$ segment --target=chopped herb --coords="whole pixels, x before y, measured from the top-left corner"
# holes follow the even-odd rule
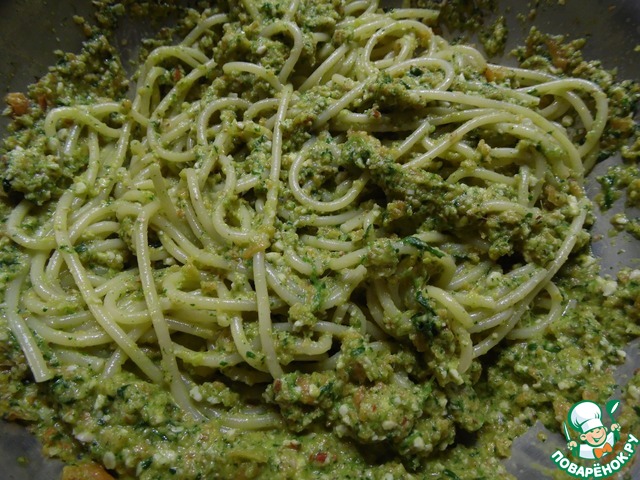
[[[420,250],[426,251],[430,253],[438,258],[443,258],[445,255],[445,253],[438,249],[431,246],[417,237],[409,236],[410,237],[405,237],[402,241],[407,244],[419,249]]]

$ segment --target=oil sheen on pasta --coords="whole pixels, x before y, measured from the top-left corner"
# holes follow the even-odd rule
[[[507,478],[502,463],[514,438],[539,419],[555,431],[571,403],[585,397],[603,402],[614,392],[611,366],[624,360],[623,344],[637,336],[639,270],[624,269],[617,280],[601,278],[589,249],[592,206],[583,189],[584,176],[610,145],[610,118],[631,119],[619,97],[627,91],[602,78],[571,78],[559,68],[520,69],[493,65],[471,46],[449,43],[431,30],[438,13],[427,9],[378,10],[377,3],[308,1],[245,2],[186,13],[180,43],[160,42],[148,50],[130,88],[107,38],[96,33],[80,56],[68,56],[25,96],[10,100],[15,128],[3,151],[4,226],[1,238],[4,292],[0,330],[0,410],[5,417],[34,423],[48,453],[72,463],[95,462],[125,478],[443,478]],[[638,420],[629,407],[619,421],[628,432]],[[626,403],[638,402],[640,391],[634,379],[627,390]]]

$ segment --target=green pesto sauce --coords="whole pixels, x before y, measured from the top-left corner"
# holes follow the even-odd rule
[[[530,342],[505,342],[484,366],[474,386],[450,386],[444,391],[436,383],[396,390],[382,381],[398,366],[411,371],[412,355],[374,350],[357,334],[343,344],[343,355],[336,371],[307,374],[288,374],[268,386],[264,397],[279,406],[285,424],[278,430],[250,432],[223,427],[215,419],[198,424],[178,409],[166,390],[125,372],[104,381],[89,369],[68,367],[46,385],[33,384],[19,349],[1,322],[0,410],[6,418],[30,421],[45,444],[45,453],[73,462],[91,459],[126,474],[144,479],[177,478],[316,478],[381,478],[389,473],[396,478],[420,478],[449,471],[462,479],[508,477],[501,461],[509,456],[511,441],[539,420],[552,431],[558,431],[567,407],[585,397],[603,404],[616,390],[610,367],[624,362],[623,345],[640,335],[640,270],[624,270],[616,281],[601,279],[595,259],[585,254],[564,269],[559,287],[578,303],[560,320]],[[239,396],[223,383],[213,381],[190,393],[231,411]],[[640,416],[631,407],[640,393],[640,379],[636,376],[625,389],[624,414],[619,420],[626,432],[640,429]],[[472,438],[422,460],[400,462],[389,448],[404,456],[451,441],[454,427]],[[384,436],[388,443],[368,445],[366,452],[356,446]],[[324,422],[336,426],[332,432],[317,427]]]
[[[557,275],[567,313],[534,339],[525,342],[505,341],[471,367],[461,385],[427,381],[400,388],[392,382],[395,370],[408,372],[420,380],[446,378],[455,339],[426,297],[417,299],[420,306],[410,317],[389,318],[387,329],[399,336],[414,335],[414,341],[431,354],[430,364],[401,349],[378,348],[355,330],[341,345],[342,354],[335,371],[286,374],[257,394],[282,416],[281,429],[251,432],[223,426],[215,419],[198,424],[176,407],[167,389],[147,382],[127,370],[104,380],[88,367],[60,368],[56,377],[45,384],[35,384],[4,317],[0,317],[0,412],[5,419],[28,421],[43,441],[46,453],[72,463],[95,461],[125,478],[160,479],[262,478],[307,479],[416,478],[489,479],[509,477],[501,461],[509,456],[512,441],[539,420],[556,433],[570,405],[586,397],[603,404],[616,388],[611,369],[624,361],[623,346],[640,335],[640,271],[625,269],[615,279],[601,278],[597,261],[588,252],[588,236],[582,235],[571,261]],[[342,168],[370,170],[373,182],[391,199],[380,213],[388,223],[410,218],[433,228],[446,224],[462,224],[491,243],[491,253],[496,259],[510,254],[519,242],[527,261],[548,263],[567,224],[537,224],[535,219],[512,214],[486,221],[468,214],[469,209],[498,193],[448,184],[430,173],[409,174],[395,167],[373,137],[350,132],[339,163]],[[31,114],[16,119],[15,132],[5,142],[2,217],[6,218],[16,194],[45,207],[67,187],[84,164],[53,156],[41,133],[41,116],[47,107],[92,102],[98,95],[122,99],[127,85],[122,67],[105,36],[96,36],[79,56],[62,55],[62,62],[30,90]],[[250,26],[243,30],[229,29],[221,39],[210,39],[211,49],[220,41],[231,60],[241,55],[252,62],[263,45],[268,53],[266,61],[276,66],[283,62],[278,42],[258,43],[259,28]],[[241,402],[256,395],[255,389],[244,390],[213,380],[190,391],[191,396],[233,414]],[[608,74],[576,58],[575,49],[561,58],[583,66],[584,76],[599,80],[614,102],[614,114],[626,119],[633,103],[626,104],[633,88],[615,83]],[[389,241],[377,238],[362,261],[373,278],[383,278],[397,267],[398,257]],[[629,407],[640,399],[640,376],[634,376],[625,389],[623,414],[619,419],[624,431],[640,432],[640,412]],[[287,121],[286,130],[293,133],[325,107],[328,98],[316,89],[303,98],[299,115]],[[288,314],[299,328],[315,321],[314,313],[328,287],[318,281],[309,295],[310,303],[292,307]],[[366,95],[365,100],[382,96],[405,106],[409,101],[400,82],[381,76]],[[535,34],[521,60],[542,69],[562,61],[542,49],[550,42]],[[20,251],[3,235],[0,239],[0,282],[4,286],[20,263]],[[304,22],[315,29],[335,23],[335,13],[329,2],[309,1]],[[82,259],[97,268],[117,271],[127,259],[89,250],[81,242],[75,247]],[[255,131],[251,156],[245,163],[246,170],[260,175],[271,149],[265,138]],[[317,167],[301,173],[305,180],[318,185],[336,173],[324,159],[322,147],[309,152]],[[437,277],[441,252],[408,236],[403,241],[423,251],[421,268]],[[614,197],[622,187],[637,196],[637,168],[617,172],[608,194]],[[122,9],[109,4],[99,12],[98,21],[105,28],[122,16]],[[264,15],[280,15],[284,2],[262,2]],[[413,72],[407,82],[437,83],[439,79]],[[499,49],[504,39],[500,24],[495,24],[492,48]],[[250,76],[226,79],[258,90],[268,85],[251,85]],[[288,136],[288,149],[307,140],[304,133]],[[286,356],[287,335],[283,333],[277,340]],[[620,146],[610,134],[604,147],[614,149]],[[124,223],[122,236],[129,243],[131,226]],[[179,31],[196,21],[191,11]],[[571,208],[562,197],[558,191],[560,208]],[[95,76],[87,85],[80,80],[90,73]],[[148,48],[169,40],[165,38],[148,43]],[[61,80],[65,86],[63,92],[54,88]],[[44,344],[45,357],[55,362]],[[38,217],[28,218],[36,229]],[[279,240],[287,243],[286,229]],[[533,319],[525,314],[523,326]]]
[[[612,207],[617,200],[624,198],[624,204],[627,209],[640,207],[640,170],[636,162],[638,160],[627,155],[626,158],[627,163],[623,165],[618,165],[610,167],[605,175],[598,177],[598,181],[602,187],[602,192],[595,198],[602,209],[606,210]],[[635,238],[640,239],[640,218],[631,214],[632,210],[628,210],[614,215],[611,220],[612,225],[616,231],[624,231],[634,236]]]

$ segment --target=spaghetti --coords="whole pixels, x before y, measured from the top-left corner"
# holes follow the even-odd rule
[[[593,165],[608,114],[606,95],[592,82],[491,64],[473,47],[450,44],[428,27],[437,12],[402,8],[383,14],[372,1],[348,2],[314,27],[303,24],[295,1],[282,18],[269,17],[252,2],[242,1],[246,11],[204,15],[180,44],[153,49],[139,70],[132,99],[51,109],[42,125],[51,154],[87,165],[61,197],[41,208],[25,199],[11,211],[5,232],[26,254],[24,268],[6,288],[4,312],[37,382],[48,381],[68,364],[82,366],[107,379],[125,368],[170,390],[177,404],[196,419],[218,418],[223,426],[244,429],[303,428],[287,414],[277,395],[287,380],[337,371],[353,360],[354,337],[369,351],[410,355],[386,373],[373,374],[363,365],[354,383],[394,385],[407,389],[423,386],[474,385],[483,355],[503,341],[532,338],[560,316],[568,301],[553,279],[574,252],[589,240],[585,228],[590,206],[581,183]],[[321,426],[366,444],[390,438],[400,456],[423,457],[452,443],[452,435],[443,435],[429,448],[392,421],[368,436],[353,430],[343,407],[337,417]],[[261,393],[231,411],[211,405],[196,390],[213,378]],[[25,226],[31,218],[39,218],[36,229]]]

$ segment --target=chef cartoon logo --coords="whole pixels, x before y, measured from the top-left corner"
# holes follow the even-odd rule
[[[631,434],[627,434],[627,439],[622,448],[615,448],[621,437],[621,429],[620,424],[616,422],[614,415],[620,408],[620,401],[611,399],[604,407],[611,423],[608,428],[603,421],[603,410],[598,404],[586,400],[577,403],[572,406],[567,415],[567,421],[563,423],[563,431],[571,457],[581,463],[574,462],[559,449],[550,456],[559,468],[574,477],[581,478],[607,478],[622,469],[632,458],[638,446],[639,440]],[[586,466],[581,464],[583,460],[591,461]]]
[[[567,445],[573,456],[584,459],[599,459],[613,452],[614,445],[620,438],[620,425],[614,421],[613,414],[620,404],[614,400],[606,404],[606,408],[613,423],[609,429],[602,423],[602,410],[596,403],[589,401],[582,401],[573,405],[568,414],[567,418],[570,425],[579,435],[579,442],[571,438],[565,422],[563,426]]]

